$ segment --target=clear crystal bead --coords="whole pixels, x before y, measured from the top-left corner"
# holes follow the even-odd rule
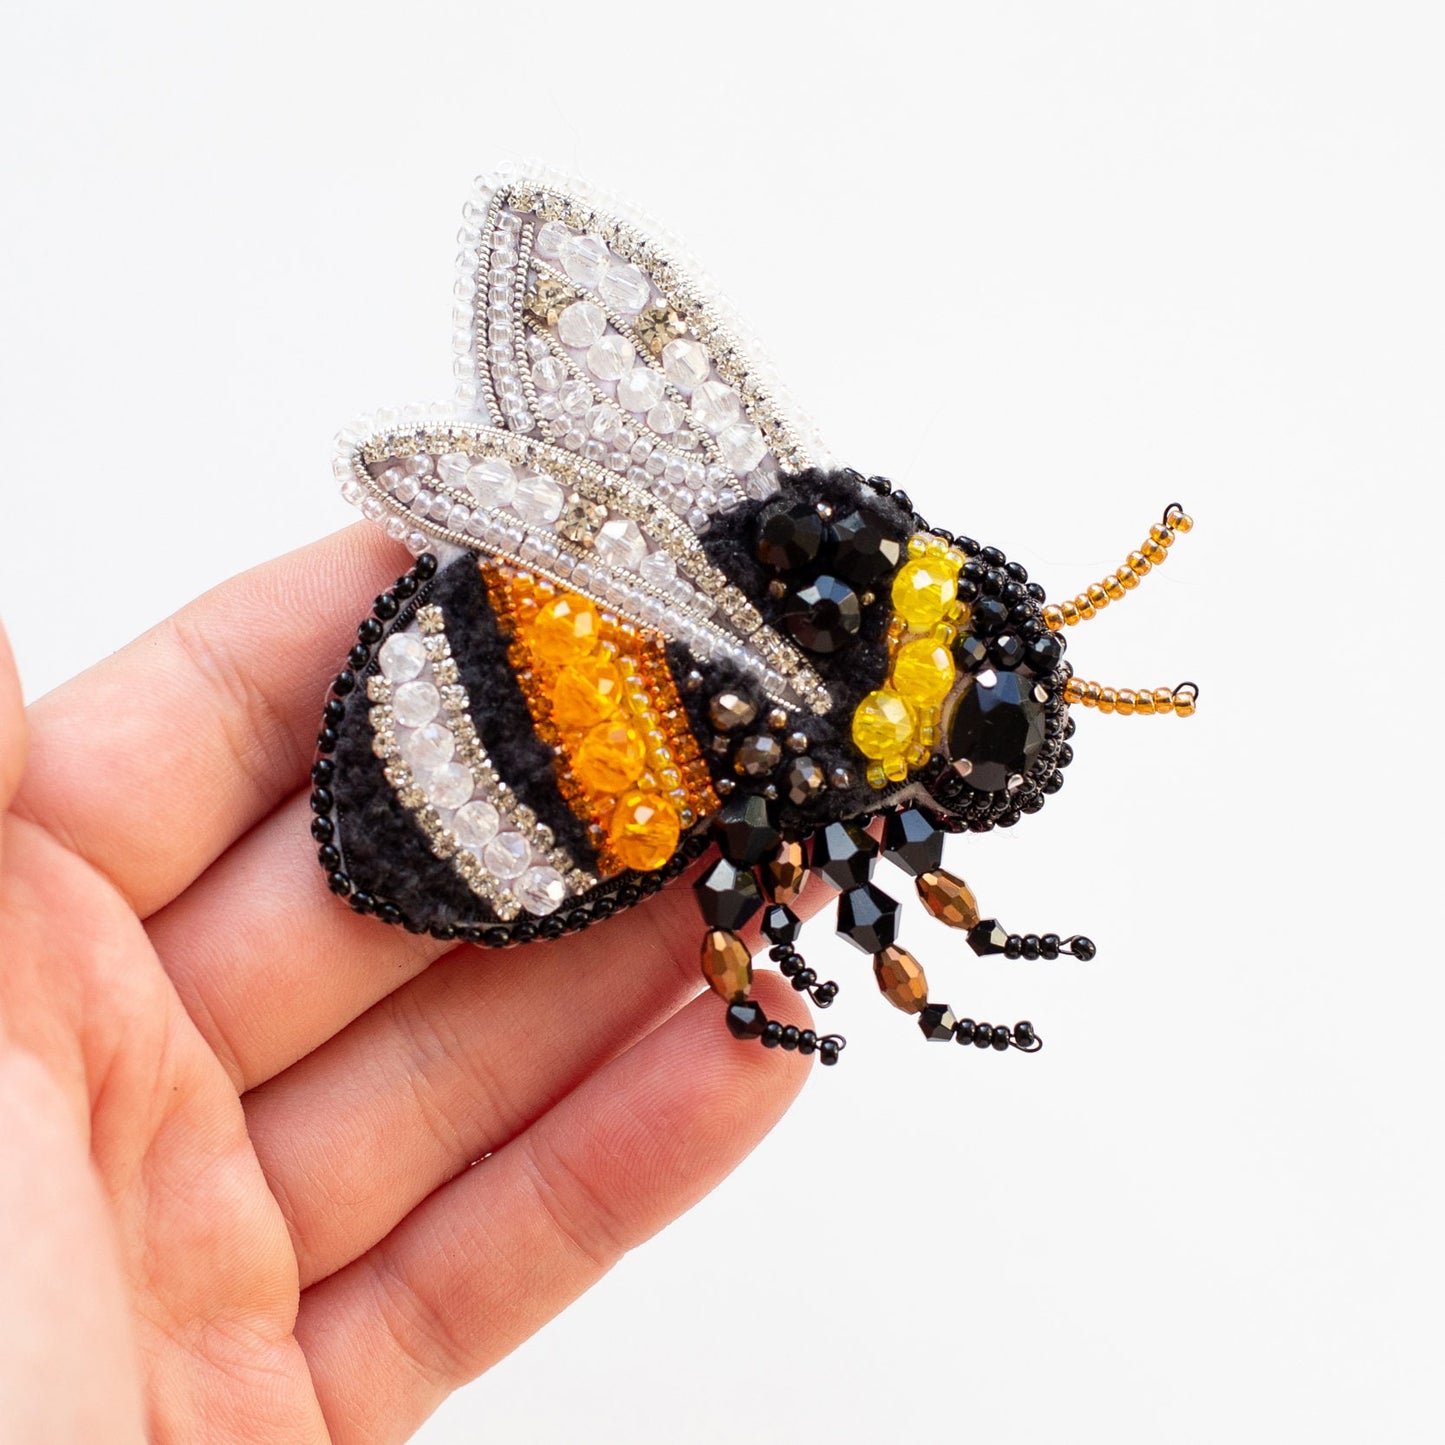
[[[554,912],[567,897],[567,886],[562,874],[550,866],[528,868],[517,881],[512,890],[514,898],[529,913],[535,916],[545,916]]]
[[[594,391],[586,382],[574,379],[563,383],[557,394],[563,411],[572,416],[583,416],[594,402]]]
[[[564,492],[560,485],[547,476],[536,473],[528,473],[518,480],[512,505],[519,515],[526,521],[535,525],[542,525],[556,521],[560,515],[565,499]]]
[[[572,303],[561,312],[557,322],[560,339],[569,347],[586,348],[603,336],[607,327],[606,315],[596,303],[586,300],[580,300]]]
[[[426,649],[421,639],[414,634],[403,632],[394,632],[381,647],[377,655],[382,675],[395,684],[407,683],[419,676],[427,661]]]
[[[745,474],[755,468],[767,453],[766,442],[759,428],[751,422],[741,421],[724,429],[717,437],[719,451],[727,465],[739,474]]]
[[[661,359],[664,373],[669,381],[681,389],[690,391],[707,380],[710,370],[710,361],[705,348],[698,342],[688,339],[678,339],[668,343],[662,350]]]
[[[629,519],[612,519],[600,528],[594,541],[594,550],[603,563],[610,567],[635,571],[647,555],[647,543],[637,523]]]
[[[402,757],[415,772],[423,772],[437,768],[451,761],[455,750],[455,737],[449,728],[437,722],[432,722],[414,730],[403,733],[399,741],[399,746]]]
[[[534,384],[540,391],[555,392],[567,378],[567,371],[561,360],[553,356],[549,355],[537,361],[532,368],[532,377]]]
[[[614,262],[600,281],[598,289],[606,304],[617,312],[631,314],[639,312],[648,302],[650,295],[650,286],[645,276],[635,265]]]
[[[482,799],[478,799],[467,803],[458,810],[453,821],[453,830],[463,846],[479,852],[497,836],[500,826],[500,816],[494,804]]]
[[[558,258],[564,271],[573,281],[589,289],[596,288],[604,275],[610,258],[607,246],[599,237],[589,235],[577,236],[568,235],[559,245]]]
[[[495,877],[505,880],[516,878],[526,871],[531,862],[531,846],[521,834],[513,831],[506,831],[498,834],[485,848],[482,855],[482,863]]]
[[[431,800],[436,806],[449,809],[458,808],[469,800],[475,784],[470,769],[461,763],[448,762],[429,771],[424,774],[424,787]]]
[[[650,429],[660,435],[668,435],[675,431],[683,422],[685,415],[681,407],[669,399],[664,398],[651,407],[647,414],[647,423]]]
[[[393,695],[393,711],[396,722],[407,728],[420,728],[431,722],[435,718],[440,706],[440,696],[436,687],[428,681],[409,681],[396,688]]]
[[[647,366],[635,365],[618,381],[617,400],[629,412],[644,413],[661,400],[664,394],[665,386],[662,376]]]
[[[534,238],[533,250],[536,255],[545,260],[553,261],[558,260],[562,245],[572,238],[572,232],[558,221],[549,221],[538,229]]]
[[[587,366],[602,381],[617,381],[633,368],[635,352],[631,342],[619,334],[611,333],[602,336],[589,347],[587,355]]]
[[[737,421],[741,413],[741,398],[735,390],[722,382],[714,380],[705,382],[694,390],[691,399],[691,410],[694,420],[710,432],[717,433]]]
[[[507,505],[513,498],[516,488],[516,476],[511,464],[500,458],[488,458],[474,464],[467,470],[466,483],[468,489],[479,505],[492,507]]]
[[[652,584],[665,587],[676,577],[676,561],[669,553],[662,551],[653,551],[641,560],[638,569],[641,576]]]

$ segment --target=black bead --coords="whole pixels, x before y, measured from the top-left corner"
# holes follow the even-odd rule
[[[332,691],[338,696],[344,697],[352,692],[355,688],[357,679],[354,673],[348,670],[344,670],[335,677],[332,684]]]
[[[760,1006],[751,1000],[741,1000],[730,1004],[727,1010],[726,1019],[727,1027],[734,1037],[740,1040],[762,1037],[769,1024]]]
[[[317,857],[320,865],[327,873],[339,870],[341,860],[341,856],[338,849],[332,845],[326,844],[318,849]]]
[[[824,521],[811,505],[799,504],[791,507],[774,509],[763,517],[755,547],[755,556],[766,565],[784,571],[800,568],[814,561],[823,549],[826,533]]]
[[[884,826],[883,849],[884,856],[909,875],[914,877],[937,869],[941,863],[945,835],[922,810],[911,807],[889,815]]]
[[[971,672],[982,668],[988,664],[989,654],[987,646],[982,639],[970,634],[958,638],[953,647],[953,654],[957,665],[963,670]]]
[[[765,1025],[760,1036],[763,1047],[774,1048],[779,1046],[782,1040],[783,1026],[779,1021],[770,1020]]]
[[[896,942],[898,928],[897,919],[899,903],[870,882],[842,893],[838,901],[837,931],[867,955],[875,955]]]
[[[976,1048],[986,1049],[992,1046],[993,1038],[993,1027],[987,1023],[979,1023],[976,1028],[973,1042]]]
[[[350,904],[354,911],[359,913],[368,914],[375,911],[376,901],[371,894],[359,891],[352,894]]]
[[[441,923],[431,924],[427,931],[432,937],[440,941],[452,941],[456,936],[456,929],[451,925]]]
[[[364,619],[357,629],[357,634],[360,644],[373,645],[381,639],[384,629],[382,625],[375,617]]]
[[[424,553],[417,558],[412,569],[414,575],[423,582],[435,575],[438,565],[436,557],[429,553]]]
[[[967,940],[973,951],[980,956],[999,954],[1005,952],[1009,936],[996,919],[983,919],[968,931]]]
[[[1037,935],[1029,934],[1023,937],[1022,944],[1022,957],[1027,960],[1035,960],[1039,958],[1041,953],[1041,940]]]
[[[826,1066],[831,1066],[837,1063],[840,1052],[840,1046],[838,1041],[831,1037],[825,1037],[819,1040],[817,1048],[820,1063]]]
[[[348,655],[348,660],[351,670],[358,671],[366,666],[370,659],[370,649],[359,643],[352,647]]]
[[[1045,794],[1052,795],[1057,793],[1063,786],[1065,780],[1061,772],[1055,771],[1042,783],[1042,790]]]
[[[1018,935],[1009,934],[1005,943],[1004,956],[1009,959],[1016,960],[1022,956],[1022,938]]]
[[[1075,718],[1071,716],[1067,718],[1064,730],[1065,739],[1073,737],[1077,729],[1077,723]]]
[[[877,475],[867,478],[867,485],[880,495],[887,496],[892,490],[892,484],[890,479]]]
[[[784,1049],[790,1051],[796,1050],[799,1046],[801,1031],[795,1026],[789,1025],[782,1030],[781,1044]]]
[[[1021,584],[1028,583],[1028,573],[1025,567],[1017,562],[1007,562],[1005,570],[1010,578]]]
[[[855,512],[834,520],[829,532],[832,545],[832,568],[856,589],[865,590],[873,588],[886,579],[899,564],[903,548],[897,539],[881,531],[877,524],[862,512]]]
[[[1059,958],[1061,941],[1058,935],[1049,933],[1042,936],[1039,940],[1040,957],[1046,960],[1053,960]]]
[[[1025,658],[1026,665],[1038,676],[1045,677],[1051,674],[1056,668],[1063,655],[1063,641],[1052,633],[1046,632],[1029,643]]]
[[[400,599],[409,599],[418,589],[418,582],[414,576],[407,574],[398,579],[391,590],[394,596]]]
[[[800,1034],[798,1044],[798,1050],[800,1054],[809,1055],[816,1051],[818,1041],[816,1033],[810,1029],[805,1029]]]
[[[997,1051],[1006,1051],[1010,1044],[1010,1034],[1007,1026],[999,1025],[993,1028],[992,1047]]]
[[[331,782],[335,772],[335,764],[333,760],[323,758],[316,761],[311,768],[310,775],[312,781],[317,784],[326,785]]]
[[[961,1045],[966,1046],[972,1043],[977,1026],[974,1020],[966,1017],[958,1022],[956,1033],[956,1041]]]
[[[981,792],[1003,792],[1014,777],[1027,775],[1042,751],[1046,740],[1044,708],[1034,695],[1035,684],[1018,672],[982,673],[967,680],[947,723],[948,758],[972,789]]]
[[[1001,587],[1000,596],[1010,607],[1011,613],[1027,600],[1027,591],[1018,581],[1005,581]]]
[[[893,492],[893,500],[904,510],[911,514],[912,510],[912,506],[911,499],[905,491],[897,490]]]
[[[1002,630],[1008,620],[1008,609],[997,599],[985,596],[977,600],[972,606],[969,625],[973,632],[987,636]]]
[[[1084,936],[1076,936],[1070,940],[1070,950],[1075,958],[1085,961],[1092,960],[1096,955],[1096,946],[1092,940]]]
[[[990,657],[998,667],[1007,670],[1014,670],[1023,662],[1025,655],[1025,647],[1021,638],[1015,633],[1007,632],[994,637],[989,646]]]
[[[379,619],[387,621],[395,617],[399,610],[399,603],[393,593],[387,592],[378,596],[373,602],[373,613]]]
[[[1056,759],[1056,765],[1061,768],[1069,766],[1074,759],[1074,750],[1070,744],[1065,743],[1060,746]]]
[[[794,639],[805,649],[822,654],[834,653],[849,642],[860,630],[862,611],[857,594],[839,579],[830,575],[821,575],[788,597],[782,611],[782,622]]]
[[[324,719],[329,724],[334,725],[340,722],[345,714],[345,703],[337,698],[331,698],[326,703],[323,712]]]
[[[339,896],[346,896],[351,892],[352,886],[351,881],[344,873],[334,872],[329,875],[327,880],[330,891]]]
[[[981,549],[980,545],[974,538],[959,534],[955,539],[955,546],[968,557],[977,557]]]
[[[724,857],[737,864],[757,865],[776,851],[781,841],[781,835],[770,818],[766,800],[757,794],[737,794],[724,803],[713,824],[713,830]]]
[[[817,982],[817,976],[814,970],[805,967],[798,970],[791,978],[791,985],[794,990],[801,993],[813,987]]]
[[[326,816],[315,816],[311,822],[311,835],[319,843],[326,843],[331,841],[335,832],[335,826],[331,818]]]
[[[334,797],[329,789],[318,787],[313,790],[310,799],[310,805],[314,813],[321,814],[329,814],[334,806]]]
[[[402,922],[402,915],[400,910],[394,903],[388,902],[378,903],[376,914],[381,921],[396,926]]]
[[[980,558],[992,567],[1004,567],[1007,560],[1005,555],[998,547],[986,546],[980,552]]]
[[[1035,1041],[1037,1036],[1031,1023],[1026,1020],[1017,1022],[1013,1030],[1014,1040],[1021,1048],[1028,1049]]]
[[[762,925],[762,932],[772,944],[780,946],[790,945],[796,940],[801,928],[801,921],[787,905],[773,904],[768,906],[764,914]]]
[[[697,881],[696,889],[700,910],[709,928],[738,932],[757,913],[762,904],[761,894],[751,869],[738,867],[726,859],[720,859]]]
[[[815,841],[812,859],[812,869],[837,889],[849,889],[866,883],[870,877],[877,852],[877,845],[865,831],[854,823],[834,822],[825,827]]]
[[[957,597],[961,602],[971,603],[980,596],[980,589],[977,581],[960,576],[957,586]]]
[[[827,981],[817,986],[813,994],[813,1000],[816,1006],[823,1008],[830,1007],[837,995],[838,987],[836,983],[831,981]]]
[[[947,1041],[953,1037],[957,1026],[957,1019],[950,1008],[943,1004],[927,1004],[919,1015],[919,1026],[925,1037],[931,1041]]]

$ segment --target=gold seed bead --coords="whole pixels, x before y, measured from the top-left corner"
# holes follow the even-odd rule
[[[1128,556],[1126,560],[1128,566],[1141,577],[1152,570],[1152,563],[1139,551],[1133,551]]]
[[[1101,686],[1096,682],[1085,682],[1083,693],[1083,704],[1088,707],[1097,707],[1099,703],[1101,694]]]
[[[1064,626],[1065,620],[1061,608],[1056,604],[1048,604],[1043,610],[1043,619],[1046,627],[1051,631],[1058,631]]]
[[[1099,695],[1098,710],[1103,713],[1114,713],[1118,694],[1111,688],[1102,688]]]
[[[1092,619],[1096,614],[1096,609],[1087,596],[1082,594],[1074,599],[1080,618],[1087,620]]]
[[[1123,589],[1133,589],[1139,585],[1139,577],[1132,567],[1125,565],[1119,568],[1114,575]]]
[[[1097,583],[1090,585],[1087,589],[1087,596],[1090,603],[1097,609],[1102,609],[1108,605],[1109,597],[1103,586]]]
[[[1119,689],[1116,704],[1116,710],[1120,715],[1129,716],[1135,713],[1136,698],[1135,693],[1128,689]]]
[[[1137,693],[1134,702],[1136,712],[1140,715],[1153,715],[1155,711],[1154,695],[1146,689]]]
[[[1083,682],[1076,677],[1071,677],[1066,680],[1064,691],[1065,701],[1070,704],[1077,704],[1083,702]]]
[[[1192,518],[1188,513],[1180,512],[1171,512],[1170,523],[1176,532],[1183,534],[1192,530],[1194,523]]]
[[[1124,589],[1117,575],[1113,574],[1103,580],[1101,587],[1110,600],[1120,600],[1124,595]]]
[[[1065,625],[1074,627],[1080,620],[1079,610],[1074,602],[1065,602],[1060,605],[1059,611]]]
[[[1174,696],[1174,709],[1177,716],[1186,717],[1193,715],[1195,711],[1195,696],[1191,688],[1186,687],[1175,691]]]
[[[1173,528],[1156,523],[1150,528],[1150,538],[1164,548],[1172,546],[1174,539]]]
[[[1152,538],[1142,544],[1142,551],[1151,563],[1159,566],[1166,558],[1167,554],[1164,548]]]
[[[1174,708],[1174,696],[1172,690],[1165,688],[1155,689],[1153,696],[1154,705],[1160,713],[1171,713]]]

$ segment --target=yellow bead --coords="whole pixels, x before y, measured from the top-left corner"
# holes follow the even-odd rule
[[[940,559],[926,557],[913,560],[903,566],[895,577],[892,588],[893,610],[912,627],[919,629],[930,628],[945,617],[957,596],[957,575]]]
[[[893,664],[891,681],[894,688],[915,705],[925,706],[939,703],[946,697],[954,681],[955,667],[951,651],[936,641],[926,638],[904,644],[896,653]]]
[[[552,717],[557,727],[565,730],[582,731],[610,718],[619,708],[624,683],[616,668],[603,663],[576,665],[565,669],[558,678],[552,695]]]
[[[901,755],[911,741],[916,723],[915,710],[904,698],[891,689],[879,689],[865,696],[855,709],[851,727],[853,741],[865,757],[881,761]]]
[[[567,595],[556,598],[540,609],[530,626],[530,642],[532,649],[542,660],[555,666],[562,666],[586,655],[597,648],[601,622],[595,608],[584,598]]]
[[[608,828],[608,839],[613,853],[625,867],[639,871],[653,871],[665,865],[675,852],[681,832],[681,820],[675,806],[662,796],[634,790],[619,799]]]
[[[623,722],[607,722],[590,729],[570,755],[571,773],[583,786],[596,793],[615,793],[632,785],[640,777],[646,762],[646,750],[642,739],[635,729]]]

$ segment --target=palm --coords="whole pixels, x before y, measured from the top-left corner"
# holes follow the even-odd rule
[[[13,798],[0,839],[0,1079],[17,1135],[0,1225],[33,1243],[0,1333],[10,1359],[37,1359],[32,1391],[20,1373],[12,1393],[40,1431],[55,1412],[90,1438],[376,1440],[402,1438],[455,1385],[485,1369],[724,1174],[786,1108],[802,1072],[778,1055],[732,1047],[710,1006],[681,1008],[696,978],[688,899],[669,896],[580,938],[487,957],[390,930],[335,905],[310,858],[303,788],[318,684],[346,646],[350,618],[396,569],[383,544],[353,531],[238,581],[34,708],[27,763],[13,676],[0,653],[0,803]]]

